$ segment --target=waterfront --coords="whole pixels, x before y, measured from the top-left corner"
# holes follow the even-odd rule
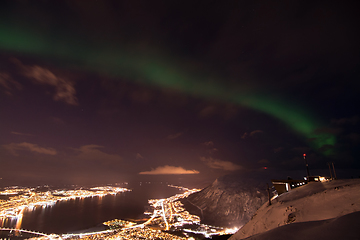
[[[65,201],[58,201],[52,204],[40,206],[33,208],[24,208],[21,222],[19,226],[19,219],[15,218],[11,218],[3,219],[2,226],[5,227],[28,229],[46,233],[65,233],[81,231],[94,228],[100,229],[103,222],[117,218],[133,220],[145,217],[143,213],[148,204],[148,199],[155,198],[162,198],[171,196],[180,192],[179,189],[171,188],[164,184],[163,183],[135,183],[130,186],[131,191],[105,195],[70,199]]]
[[[116,186],[109,186],[86,188],[80,188],[75,190],[63,189],[55,190],[36,188],[9,187],[0,192],[3,195],[14,195],[7,200],[1,201],[1,231],[14,231],[18,234],[29,232],[24,229],[31,229],[30,233],[44,236],[51,239],[77,239],[81,238],[90,239],[136,239],[140,238],[153,239],[187,239],[193,236],[208,237],[225,234],[235,230],[201,224],[198,216],[190,214],[183,206],[180,200],[202,189],[191,189],[179,186],[146,182],[148,183],[141,183],[130,189]]]

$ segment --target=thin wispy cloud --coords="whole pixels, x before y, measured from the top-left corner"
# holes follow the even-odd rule
[[[344,138],[347,139],[351,140],[353,143],[359,142],[360,140],[360,134],[356,133],[350,133],[346,135],[345,134]]]
[[[182,167],[179,167],[166,165],[164,166],[160,166],[156,168],[149,171],[140,172],[139,174],[144,175],[175,175],[192,174],[199,174],[199,171],[195,170],[187,170]]]
[[[218,111],[218,107],[214,105],[210,105],[205,107],[199,112],[199,116],[202,117],[207,117],[215,115]]]
[[[263,164],[268,164],[269,162],[270,161],[266,159],[262,159],[258,161],[258,163]]]
[[[353,116],[355,117],[347,118],[333,119],[332,118],[331,123],[335,124],[340,125],[350,124],[355,125],[359,122],[360,118],[359,116]]]
[[[242,136],[241,138],[244,139],[248,137],[248,133],[246,131]]]
[[[15,89],[20,90],[22,89],[22,85],[13,79],[8,73],[0,72],[0,89],[2,89],[5,93],[6,94],[11,96],[12,95],[12,91],[15,87]]]
[[[234,171],[242,169],[242,166],[235,164],[229,161],[224,161],[219,159],[215,159],[211,157],[200,157],[200,160],[204,162],[208,167],[215,169],[220,169],[228,171]]]
[[[56,117],[50,117],[50,120],[54,123],[58,125],[64,125],[65,123],[65,121],[60,118]]]
[[[218,149],[214,147],[212,146],[214,146],[214,142],[212,141],[209,141],[205,142],[202,144],[208,148],[207,152],[210,154],[213,154],[218,151]]]
[[[23,136],[33,136],[35,135],[24,133],[12,131],[11,134]]]
[[[22,74],[27,77],[34,80],[35,83],[45,85],[49,85],[55,87],[55,92],[52,98],[56,101],[61,101],[66,103],[70,105],[78,105],[78,101],[76,95],[76,91],[73,82],[69,80],[55,75],[54,73],[47,69],[39,66],[38,65],[30,66],[23,65],[20,61],[15,62],[21,67]]]
[[[248,138],[249,137],[253,137],[258,134],[263,133],[263,131],[261,130],[255,130],[251,132],[250,133],[246,132],[243,134],[241,138],[244,139]]]
[[[103,152],[101,149],[105,147],[97,145],[93,144],[90,144],[92,145],[86,145],[82,146],[78,149],[72,149],[74,150],[78,152],[78,153],[75,158],[78,160],[87,161],[99,161],[105,164],[117,163],[121,161],[122,161],[122,157],[116,154],[111,154]]]
[[[211,104],[204,107],[199,111],[198,115],[203,118],[206,118],[214,116],[220,116],[224,118],[226,120],[233,118],[237,113],[237,107],[231,104],[220,104],[222,105],[216,104]]]
[[[172,140],[178,138],[183,135],[183,132],[177,132],[179,133],[172,134],[167,136],[167,139]]]
[[[275,148],[273,149],[274,153],[278,153],[284,150],[284,147],[277,147],[279,148]]]
[[[213,141],[206,141],[208,142],[204,142],[203,145],[210,147],[212,147],[214,145]]]
[[[255,130],[249,133],[251,134],[248,134],[252,137],[256,134],[263,133],[263,131],[261,130]]]
[[[2,145],[2,147],[6,149],[12,154],[15,156],[17,156],[19,155],[19,151],[28,151],[43,154],[52,155],[56,155],[57,153],[57,151],[55,149],[51,148],[41,147],[36,144],[28,143],[29,142],[24,142],[22,143],[11,143],[6,145]]]

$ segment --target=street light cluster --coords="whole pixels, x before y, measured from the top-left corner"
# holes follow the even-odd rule
[[[41,191],[37,188],[26,188],[20,187],[14,186],[16,187],[8,187],[0,191],[0,195],[4,195],[9,196],[7,200],[0,200],[0,221],[1,225],[9,218],[15,218],[21,221],[24,209],[32,210],[37,207],[41,207],[45,208],[54,204],[59,201],[64,201],[72,199],[81,198],[100,196],[100,197],[111,194],[117,194],[121,192],[130,191],[129,189],[117,187],[112,187],[108,186],[104,187],[99,187],[87,189],[65,190],[53,190]],[[19,225],[17,222],[17,226]]]
[[[61,239],[83,239],[87,240],[104,239],[128,239],[132,240],[143,239],[180,240],[193,238],[189,235],[200,234],[207,236],[228,234],[238,229],[229,229],[201,224],[198,216],[190,214],[183,206],[181,200],[202,189],[190,189],[178,186],[169,185],[167,186],[176,188],[185,192],[163,199],[152,199],[148,200],[152,213],[144,212],[151,215],[148,220],[142,223],[138,223],[116,219],[102,223],[110,228],[104,231],[73,234],[66,234],[56,235]],[[116,194],[121,192],[130,191],[129,189],[117,187],[106,186],[104,187],[95,187],[87,189],[65,190],[54,190],[40,191],[36,188],[26,188],[16,187],[6,188],[2,191],[0,191],[0,195],[11,196],[6,200],[0,200],[0,220],[3,224],[3,220],[9,218],[17,218],[17,223],[16,228],[20,228],[24,209],[33,209],[39,206],[44,207],[54,205],[57,201],[98,196],[104,196],[110,194]],[[183,236],[178,236],[174,233],[182,233]]]

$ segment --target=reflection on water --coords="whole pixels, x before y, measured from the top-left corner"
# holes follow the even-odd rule
[[[22,222],[24,210],[24,207],[20,212],[17,217],[16,225],[15,228],[17,229],[21,229]]]
[[[63,233],[74,232],[96,227],[103,228],[102,222],[117,218],[119,219],[130,220],[142,218],[145,207],[148,206],[148,199],[155,198],[165,198],[179,193],[178,189],[171,188],[161,184],[144,184],[131,187],[132,191],[121,193],[115,195],[97,196],[85,198],[80,198],[57,202],[56,204],[47,206],[39,206],[32,208],[24,208],[21,212],[22,214],[12,219],[4,219],[0,222],[3,227],[7,227],[21,229],[27,229],[47,233]]]

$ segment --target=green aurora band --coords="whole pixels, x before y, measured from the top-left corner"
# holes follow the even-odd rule
[[[56,59],[64,62],[66,67],[76,66],[88,71],[95,71],[101,74],[109,74],[115,77],[124,77],[138,83],[164,88],[172,89],[198,97],[237,104],[268,114],[280,120],[305,139],[313,149],[328,155],[333,151],[321,151],[322,147],[329,145],[334,146],[336,140],[334,135],[323,133],[315,133],[316,129],[322,128],[322,124],[311,114],[300,107],[291,105],[288,101],[282,101],[268,96],[262,93],[253,93],[249,90],[239,91],[239,86],[233,86],[222,84],[219,78],[203,74],[191,74],[183,69],[179,63],[174,64],[172,59],[163,55],[141,51],[142,50],[135,47],[128,47],[121,49],[117,46],[99,47],[84,39],[74,38],[71,41],[63,37],[57,37],[41,34],[37,34],[33,31],[26,30],[12,26],[4,26],[0,24],[0,49],[5,51]]]

